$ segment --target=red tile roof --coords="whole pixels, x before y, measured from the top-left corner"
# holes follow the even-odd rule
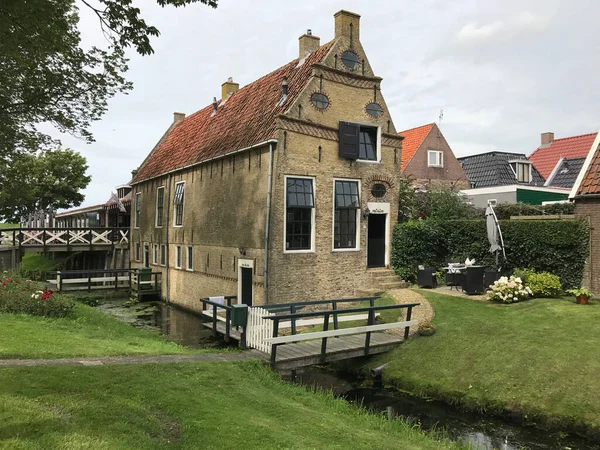
[[[401,171],[405,169],[407,164],[412,158],[430,131],[434,124],[430,122],[430,124],[425,125],[400,132],[397,134],[404,136],[402,143]]]
[[[233,94],[225,101],[219,101],[217,113],[213,115],[213,105],[208,106],[182,120],[174,128],[141,165],[133,181],[135,183],[177,169],[254,145],[275,137],[277,122],[277,115],[283,113],[293,100],[302,90],[312,74],[312,64],[323,61],[334,41],[330,41],[309,54],[301,65],[295,60],[267,75],[249,84]],[[288,97],[281,105],[282,93],[281,83],[285,76],[288,81]]]
[[[548,147],[536,149],[529,157],[533,164],[545,179],[547,179],[558,162],[561,157],[570,158],[577,158],[586,157],[596,136],[596,133],[582,135],[564,138],[554,140]]]
[[[581,183],[579,187],[576,195],[600,194],[600,144],[596,149],[593,157]]]

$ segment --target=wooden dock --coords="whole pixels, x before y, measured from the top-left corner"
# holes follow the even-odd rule
[[[411,320],[412,308],[419,304],[390,305],[380,306],[375,305],[376,297],[308,302],[260,307],[248,307],[248,317],[243,325],[231,323],[233,303],[237,300],[235,296],[224,297],[223,303],[217,303],[207,299],[200,299],[203,303],[203,314],[213,320],[203,325],[213,331],[213,336],[223,335],[226,340],[238,340],[242,348],[250,347],[261,351],[270,362],[273,369],[279,371],[294,371],[303,367],[383,353],[391,350],[407,338],[410,326],[417,325],[416,321]],[[391,309],[406,309],[405,320],[391,323],[376,323],[377,312]],[[340,303],[369,301],[370,306],[366,307],[339,309]],[[342,322],[366,320],[366,325],[345,328],[338,325]],[[308,305],[326,308],[320,311],[299,312]],[[390,334],[383,331],[404,328],[404,334]],[[323,330],[309,331],[306,327],[313,325],[321,325]],[[303,332],[298,333],[296,328],[304,328]],[[333,323],[333,329],[328,328]]]

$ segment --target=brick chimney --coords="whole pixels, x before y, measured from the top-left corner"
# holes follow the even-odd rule
[[[548,147],[553,142],[554,138],[554,133],[552,132],[544,132],[546,133],[541,133],[541,146],[544,147]]]
[[[359,40],[360,22],[360,15],[355,13],[343,10],[341,10],[334,14],[335,22],[335,39],[341,36],[350,37],[353,39]]]
[[[173,122],[176,123],[177,123],[183,120],[186,116],[186,114],[181,112],[174,112],[173,115]]]
[[[301,59],[305,57],[310,53],[320,47],[320,38],[312,35],[312,31],[308,28],[307,32],[299,37],[299,58]]]
[[[229,77],[226,82],[225,81],[222,85],[222,100],[225,100],[229,95],[234,93],[238,91],[239,89],[239,83],[234,82],[232,77]]]

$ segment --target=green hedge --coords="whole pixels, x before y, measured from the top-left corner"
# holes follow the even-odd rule
[[[501,255],[499,261],[502,269],[510,269],[526,267],[534,269],[539,272],[549,272],[559,276],[564,287],[569,288],[580,285],[588,248],[589,229],[586,220],[504,220],[500,222],[504,239],[507,260],[503,263]],[[495,256],[488,251],[490,246],[487,237],[486,221],[480,220],[457,220],[443,221],[423,220],[397,224],[394,230],[392,257],[392,264],[399,276],[408,281],[415,282],[418,264],[439,268],[444,267],[450,261],[464,261],[467,257],[476,259],[477,263],[491,266],[495,265]]]
[[[570,215],[574,213],[575,202],[570,202],[568,203],[559,203],[544,205],[531,205],[523,203],[500,203],[494,207],[495,213],[499,220],[506,219],[510,219],[511,216],[555,215],[563,214]]]

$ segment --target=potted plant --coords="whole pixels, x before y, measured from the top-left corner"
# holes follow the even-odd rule
[[[584,287],[580,287],[582,288],[573,289],[566,291],[576,297],[576,303],[579,304],[586,305],[589,303],[589,299],[593,297],[595,295],[594,294]]]
[[[430,336],[436,333],[436,326],[428,322],[423,324],[419,325],[418,331],[419,335],[424,336]]]

